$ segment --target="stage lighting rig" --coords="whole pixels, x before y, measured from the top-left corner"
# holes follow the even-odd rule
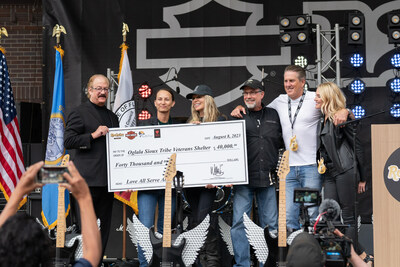
[[[142,84],[138,90],[138,92],[142,99],[147,99],[151,96],[152,92],[152,88],[149,86],[147,82],[146,82],[142,83]]]
[[[365,110],[361,105],[357,105],[352,108],[352,111],[356,119],[358,119],[365,116]]]
[[[151,113],[146,109],[142,109],[140,113],[138,115],[138,120],[147,120],[151,118]]]
[[[354,94],[360,94],[364,92],[365,90],[365,84],[362,80],[355,78],[348,86],[349,90]]]
[[[311,30],[310,32],[311,17],[306,14],[301,14],[303,15],[283,16],[279,17],[280,42],[281,46],[288,46],[293,45],[306,44],[310,43],[310,38]]]
[[[391,91],[396,94],[400,93],[400,78],[398,77],[396,77],[388,81],[388,84]]]
[[[396,11],[389,12],[387,16],[388,20],[388,33],[387,33],[389,40],[389,44],[400,44],[400,10],[396,10]]]
[[[350,62],[351,64],[354,68],[358,68],[362,66],[364,62],[364,58],[362,55],[358,53],[354,53],[350,58]]]
[[[304,70],[308,65],[308,60],[305,56],[301,55],[297,56],[294,60],[294,65],[296,65],[302,67]]]
[[[400,118],[400,104],[398,103],[394,103],[396,104],[393,104],[390,110],[391,117],[392,115],[395,118]]]
[[[391,63],[394,68],[399,69],[400,67],[400,53],[395,53],[392,57],[391,59]]]
[[[356,13],[349,13],[348,18],[348,44],[353,45],[363,45],[364,43],[364,29],[365,19],[363,14],[359,12],[354,12]]]

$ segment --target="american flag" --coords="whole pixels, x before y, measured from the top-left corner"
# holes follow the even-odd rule
[[[6,59],[3,52],[0,49],[0,141],[0,186],[7,201],[15,188],[20,178],[25,171],[23,159],[21,139],[20,138],[19,127],[14,99],[11,86]]]

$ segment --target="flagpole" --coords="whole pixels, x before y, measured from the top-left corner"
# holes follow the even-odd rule
[[[122,256],[123,260],[126,260],[126,223],[127,219],[126,212],[126,205],[127,204],[123,203],[123,238],[122,243],[123,241],[122,248]],[[128,31],[129,33],[129,28],[127,24],[125,23],[123,23],[122,30],[123,42],[123,46],[125,45],[126,47],[126,37]],[[118,79],[120,78],[119,76]],[[123,47],[122,49],[124,49]],[[122,66],[121,67],[122,69]]]

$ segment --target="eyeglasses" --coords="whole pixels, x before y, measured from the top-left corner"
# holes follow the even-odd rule
[[[258,93],[263,92],[260,90],[256,90],[258,91],[247,92],[243,92],[242,95],[245,96],[254,96]]]
[[[106,91],[104,92],[109,92],[110,89],[109,88],[105,88],[97,87],[98,88],[90,87],[93,89],[97,91],[97,92]]]

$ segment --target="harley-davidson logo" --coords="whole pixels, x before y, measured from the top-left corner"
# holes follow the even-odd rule
[[[130,131],[126,133],[125,136],[126,137],[131,140],[133,140],[137,135],[138,134],[133,131]]]

